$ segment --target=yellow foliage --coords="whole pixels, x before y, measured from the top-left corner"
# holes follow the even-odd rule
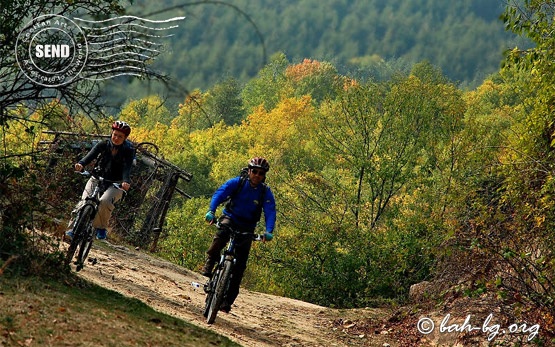
[[[174,146],[169,142],[167,134],[168,132],[168,128],[165,124],[156,123],[153,129],[150,130],[145,128],[137,127],[133,128],[133,131],[130,137],[133,141],[140,143],[141,142],[150,142],[155,144],[160,147],[160,150],[165,149],[171,148],[172,150],[168,152],[174,152]]]
[[[157,123],[164,123],[169,122],[172,117],[164,104],[164,101],[156,95],[151,96],[129,102],[121,111],[119,117],[123,120],[127,122],[132,126],[141,126],[149,128],[154,128]]]
[[[182,129],[185,133],[190,133],[196,129],[201,127],[206,116],[202,111],[206,95],[203,95],[200,91],[196,90],[186,96],[185,102],[179,105],[178,114],[172,121],[172,126]]]
[[[9,155],[17,153],[28,153],[33,152],[41,140],[52,139],[54,135],[44,135],[42,132],[49,129],[66,130],[74,131],[77,125],[70,115],[66,106],[61,103],[59,99],[54,99],[41,105],[33,113],[29,114],[30,110],[22,106],[9,111],[9,119],[14,121],[8,121],[8,127],[2,127],[3,146],[0,150],[0,155]]]
[[[120,119],[124,120],[125,121],[131,125],[136,124],[138,124],[140,120],[140,116],[137,111],[136,107],[135,107],[139,101],[132,101],[124,107],[120,113]]]
[[[295,129],[296,122],[306,116],[310,116],[313,112],[313,108],[311,104],[311,98],[308,96],[304,96],[298,99],[296,98],[289,98],[285,99],[278,104],[276,108],[267,113],[263,108],[259,108],[247,118],[246,123],[243,124],[245,130],[250,134],[253,141],[257,143],[261,142],[272,146],[276,143],[281,143],[294,133],[299,131],[303,132],[305,129]]]

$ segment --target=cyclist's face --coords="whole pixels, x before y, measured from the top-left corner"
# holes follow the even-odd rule
[[[117,146],[123,144],[126,138],[125,134],[121,131],[117,130],[113,130],[112,132],[111,139],[112,143]]]
[[[256,168],[254,168],[249,170],[249,178],[251,183],[255,186],[261,183],[263,180],[266,174],[264,170]]]

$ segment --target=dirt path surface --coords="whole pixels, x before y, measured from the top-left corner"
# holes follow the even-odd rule
[[[367,318],[384,319],[389,312],[376,309],[348,310],[335,310],[291,299],[242,290],[229,314],[219,313],[214,324],[208,325],[202,315],[205,297],[202,287],[197,289],[192,283],[205,283],[205,278],[199,274],[136,250],[104,242],[102,246],[95,244],[89,257],[98,259],[95,265],[88,263],[79,275],[101,286],[138,299],[159,311],[179,318],[203,328],[212,330],[227,337],[245,347],[261,347],[280,346],[284,347],[349,346],[396,346],[395,341],[388,340],[386,335],[378,333],[374,335],[353,333],[349,330],[360,320]]]

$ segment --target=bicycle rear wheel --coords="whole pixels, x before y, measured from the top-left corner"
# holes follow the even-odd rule
[[[212,324],[215,320],[218,312],[223,301],[228,288],[232,270],[233,265],[231,260],[226,259],[215,287],[213,297],[209,305],[207,317],[207,323]]]
[[[87,238],[87,231],[88,231],[93,213],[93,207],[89,205],[84,205],[78,213],[72,229],[73,231],[73,237],[70,245],[67,252],[65,262],[66,266],[70,264],[73,258],[78,246],[82,244],[83,239]]]

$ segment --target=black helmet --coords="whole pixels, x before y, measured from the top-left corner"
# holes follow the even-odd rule
[[[131,131],[131,128],[128,123],[118,120],[112,124],[112,129],[114,130],[118,130],[122,132],[128,137]]]
[[[255,168],[259,168],[267,172],[269,171],[270,166],[268,162],[265,158],[261,157],[254,157],[256,158],[252,158],[248,163],[248,168],[251,169]]]

